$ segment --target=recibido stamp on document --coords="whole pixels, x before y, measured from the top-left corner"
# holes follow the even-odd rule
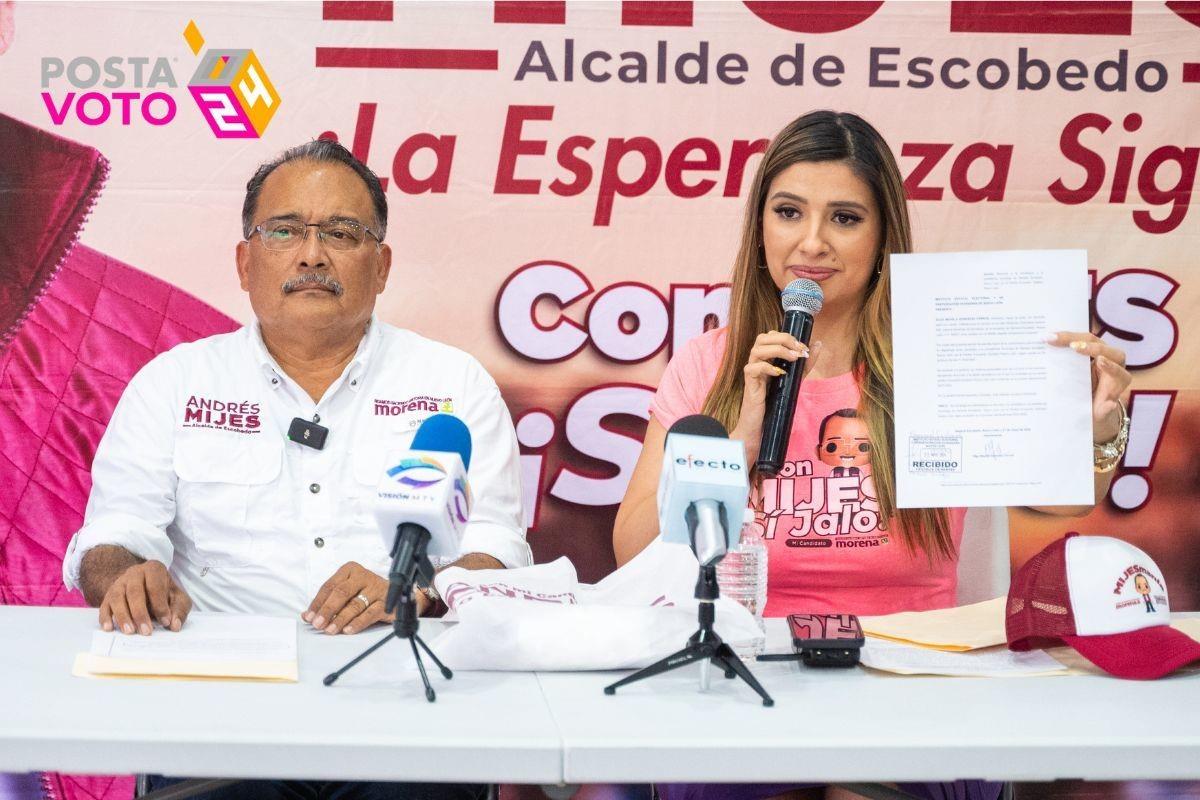
[[[909,468],[912,473],[960,473],[962,469],[963,436],[959,435],[910,435],[909,440]]]

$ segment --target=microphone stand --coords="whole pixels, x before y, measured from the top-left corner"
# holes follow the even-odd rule
[[[714,602],[719,596],[715,563],[701,566],[694,596],[700,601],[698,610],[699,628],[682,649],[604,688],[605,695],[614,695],[619,687],[675,669],[700,660],[704,669],[710,662],[723,670],[726,678],[741,677],[762,699],[763,705],[769,707],[775,705],[773,700],[728,644],[724,643],[713,627],[715,616]]]
[[[431,536],[423,526],[405,523],[398,526],[392,552],[392,562],[389,574],[389,587],[385,608],[388,613],[396,612],[392,632],[360,654],[344,666],[323,679],[324,685],[330,686],[345,673],[393,638],[408,639],[423,683],[427,700],[432,703],[437,699],[429,680],[418,647],[424,651],[438,668],[445,679],[452,679],[453,673],[436,656],[418,634],[419,621],[413,592],[417,586],[428,587],[433,580],[434,570],[426,552]]]

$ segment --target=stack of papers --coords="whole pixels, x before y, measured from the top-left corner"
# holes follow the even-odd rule
[[[1002,597],[966,606],[923,612],[906,612],[883,616],[861,618],[861,624],[868,639],[861,655],[861,663],[870,668],[897,674],[990,677],[1025,677],[1043,675],[1107,675],[1068,646],[1056,647],[1046,651],[1012,652],[1007,649],[1004,622],[1006,598]],[[1200,618],[1173,619],[1172,627],[1200,641]],[[1199,664],[1184,669],[1200,670]]]
[[[965,606],[921,612],[905,612],[882,616],[862,617],[860,621],[866,636],[950,652],[963,652],[1007,643],[1004,620],[1006,597],[998,598]]]
[[[130,635],[95,631],[89,652],[77,654],[72,674],[81,677],[139,677],[233,679],[294,682],[298,681],[297,624],[294,619],[251,615],[193,612],[179,633],[158,629],[150,636]]]
[[[884,639],[872,639],[867,642],[860,657],[862,664],[873,669],[904,675],[931,675],[973,677],[1025,677],[1045,675],[1068,674],[1068,668],[1043,651],[1013,652],[1004,647],[991,647],[968,652],[948,652],[907,645]]]
[[[989,677],[1024,677],[1040,675],[1068,674],[1068,668],[1042,651],[1016,653],[1007,650],[1004,620],[1006,597],[965,606],[921,612],[907,612],[861,619],[864,631],[869,638],[861,655],[861,662],[867,667],[896,674]]]

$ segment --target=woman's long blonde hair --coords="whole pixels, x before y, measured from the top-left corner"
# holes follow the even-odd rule
[[[740,245],[733,268],[727,342],[720,368],[702,410],[732,430],[738,421],[744,385],[743,369],[757,335],[783,326],[780,293],[767,270],[758,267],[764,262],[762,232],[766,193],[776,177],[795,162],[843,162],[870,187],[882,216],[881,249],[860,315],[853,364],[861,395],[858,413],[865,420],[872,443],[871,468],[882,528],[895,516],[909,551],[949,558],[955,554],[946,509],[895,509],[893,378],[890,293],[890,254],[911,252],[911,231],[901,175],[888,145],[871,125],[855,114],[816,110],[798,118],[784,128],[769,145],[756,172],[746,206]]]

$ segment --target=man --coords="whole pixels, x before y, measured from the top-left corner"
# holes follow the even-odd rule
[[[291,150],[260,168],[248,184],[243,211],[244,237],[236,249],[237,272],[257,319],[251,327],[174,348],[146,365],[128,385],[97,451],[84,527],[74,536],[64,562],[64,579],[98,607],[103,628],[150,635],[155,623],[179,631],[191,609],[301,615],[305,621],[330,634],[356,632],[388,618],[383,609],[389,558],[372,518],[371,504],[387,452],[407,446],[423,418],[439,411],[453,412],[468,425],[475,443],[470,477],[477,500],[464,536],[462,566],[487,569],[531,564],[521,522],[518,453],[512,424],[495,383],[473,357],[373,319],[374,298],[385,289],[392,259],[385,237],[387,201],[375,175],[336,142],[316,141]],[[287,439],[289,428],[297,418],[314,434],[329,431],[320,449]],[[428,596],[419,596],[421,612],[434,605]]]
[[[463,537],[460,567],[479,568],[523,567],[532,561],[522,527],[517,444],[512,424],[496,385],[479,363],[465,353],[375,320],[372,309],[389,276],[391,253],[385,239],[387,202],[376,176],[336,142],[316,141],[288,151],[260,168],[248,184],[243,211],[244,240],[236,246],[237,273],[257,319],[252,326],[177,347],[153,359],[129,382],[96,453],[85,521],[68,548],[63,569],[66,586],[81,589],[106,629],[151,636],[155,624],[178,632],[192,609],[300,615],[304,621],[329,634],[352,634],[390,618],[384,609],[390,558],[372,516],[372,502],[388,451],[407,447],[421,421],[435,412],[452,412],[468,425],[474,445],[469,476],[476,501]],[[463,796],[453,788],[407,786],[406,797]],[[428,613],[436,599],[419,593],[418,612]],[[287,438],[293,423],[308,436]]]

